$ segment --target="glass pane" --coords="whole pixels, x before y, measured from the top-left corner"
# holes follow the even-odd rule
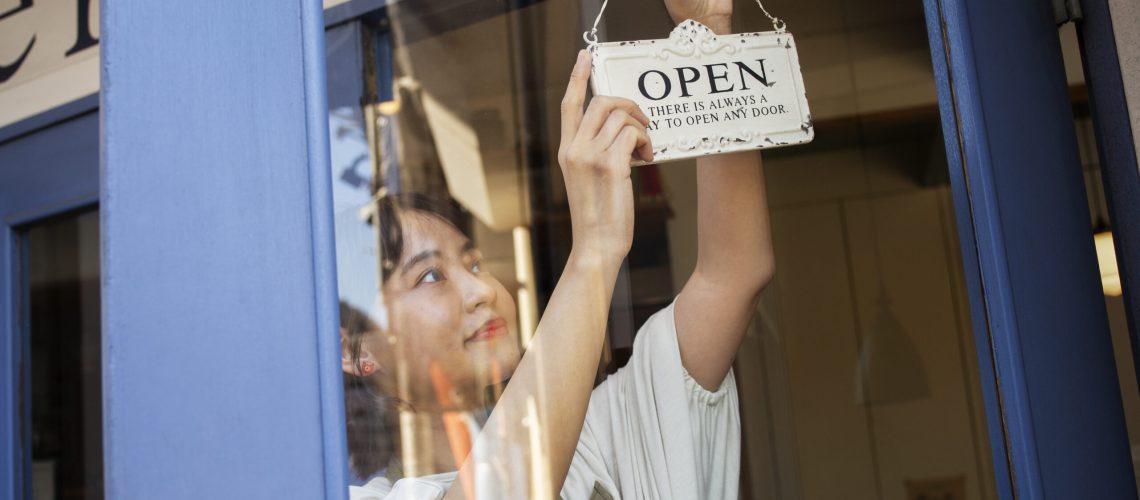
[[[1081,159],[1081,167],[1089,204],[1090,226],[1096,248],[1111,336],[1134,467],[1134,473],[1140,486],[1140,397],[1122,290],[1113,238],[1113,228],[1106,198],[1097,147],[1097,139],[1091,114],[1088,88],[1086,84],[1077,33],[1073,22],[1058,28],[1074,116],[1074,122]]]
[[[30,494],[34,500],[103,498],[101,380],[99,234],[98,213],[93,210],[36,224],[19,231],[25,280],[23,335],[29,345],[30,364],[31,423],[23,427],[31,433]]]
[[[698,265],[698,188],[710,176],[692,160],[634,168],[632,174],[634,233],[632,246],[616,277],[584,432],[579,434],[569,481],[615,494],[676,488],[670,479],[740,469],[701,483],[697,497],[767,499],[994,499],[993,469],[939,118],[921,2],[773,1],[765,6],[795,33],[817,135],[812,145],[763,152],[767,210],[736,213],[722,221],[769,219],[777,272],[760,295],[738,353],[724,399],[681,374],[693,370],[676,356],[639,355],[661,339],[658,326],[682,321],[667,313]],[[403,2],[328,31],[334,186],[350,458],[355,495],[429,483],[481,493],[487,482],[542,498],[561,481],[542,418],[502,435],[487,426],[489,412],[508,403],[512,388],[541,402],[574,395],[566,379],[522,379],[527,363],[557,365],[557,358],[532,353],[540,318],[548,320],[559,282],[573,281],[571,209],[559,160],[560,105],[581,39],[602,1],[553,0],[534,2]],[[673,25],[661,0],[612,1],[600,26],[603,41],[665,38]],[[474,277],[487,284],[505,328],[470,329],[461,296],[423,294],[417,285]],[[398,282],[408,256],[426,249],[416,243],[469,241],[479,253],[454,252],[469,274],[420,272],[409,284]],[[752,1],[735,1],[733,25],[737,31],[763,31],[772,26]],[[492,336],[495,341],[453,350],[430,339],[461,335]],[[490,435],[512,444],[481,453],[474,440]],[[475,478],[455,480],[454,472],[473,453]],[[622,402],[598,396],[621,383]],[[638,377],[662,369],[661,383]],[[673,443],[691,439],[693,446],[678,452]],[[739,425],[715,416],[739,414]],[[594,295],[579,296],[584,311]],[[701,332],[713,340],[724,332]],[[658,416],[680,419],[663,425]],[[639,414],[642,402],[655,410]]]
[[[757,327],[738,354],[749,467],[743,478],[755,498],[956,498],[995,498],[989,446],[955,222],[921,2],[783,2],[785,15],[795,23],[818,139],[810,146],[765,153],[778,271],[759,308]]]

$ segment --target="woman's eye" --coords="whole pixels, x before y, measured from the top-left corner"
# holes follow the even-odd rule
[[[442,274],[438,270],[433,268],[426,271],[420,278],[417,282],[417,284],[422,283],[433,283],[438,282],[442,280]]]

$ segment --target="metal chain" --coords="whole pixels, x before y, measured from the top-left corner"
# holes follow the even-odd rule
[[[756,0],[757,4],[763,13],[772,21],[773,27],[777,33],[782,33],[786,31],[786,23],[780,19],[775,17],[770,14],[762,4],[761,0]]]
[[[583,33],[583,39],[590,45],[595,45],[598,43],[597,36],[597,28],[608,4],[608,0],[604,0],[598,14],[594,22],[591,30]]]
[[[590,45],[595,45],[598,43],[597,36],[597,28],[608,4],[608,0],[604,0],[592,27],[589,31],[583,32],[583,38],[586,43]],[[763,5],[761,0],[756,0],[757,4],[763,13],[772,23],[774,30],[778,33],[784,33],[786,30],[786,23],[782,20],[771,15]]]

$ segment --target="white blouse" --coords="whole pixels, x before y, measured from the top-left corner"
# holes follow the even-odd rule
[[[653,315],[639,330],[630,361],[593,390],[582,431],[560,497],[567,500],[622,499],[737,499],[739,484],[740,438],[739,405],[732,370],[714,393],[704,389],[690,376],[681,363],[674,319],[674,308],[672,304]],[[350,487],[351,500],[436,500],[442,498],[457,474],[452,472],[439,475],[400,479],[394,485],[384,478],[376,478],[362,487]]]

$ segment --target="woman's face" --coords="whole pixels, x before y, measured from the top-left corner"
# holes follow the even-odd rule
[[[376,334],[367,336],[361,349],[374,357],[381,368],[378,382],[385,393],[411,403],[419,410],[435,411],[470,408],[483,404],[487,387],[501,382],[512,374],[520,359],[515,306],[512,297],[499,282],[480,266],[481,255],[471,241],[450,224],[435,216],[411,210],[399,214],[404,243],[402,255],[382,287],[382,300],[387,312],[387,320]]]

